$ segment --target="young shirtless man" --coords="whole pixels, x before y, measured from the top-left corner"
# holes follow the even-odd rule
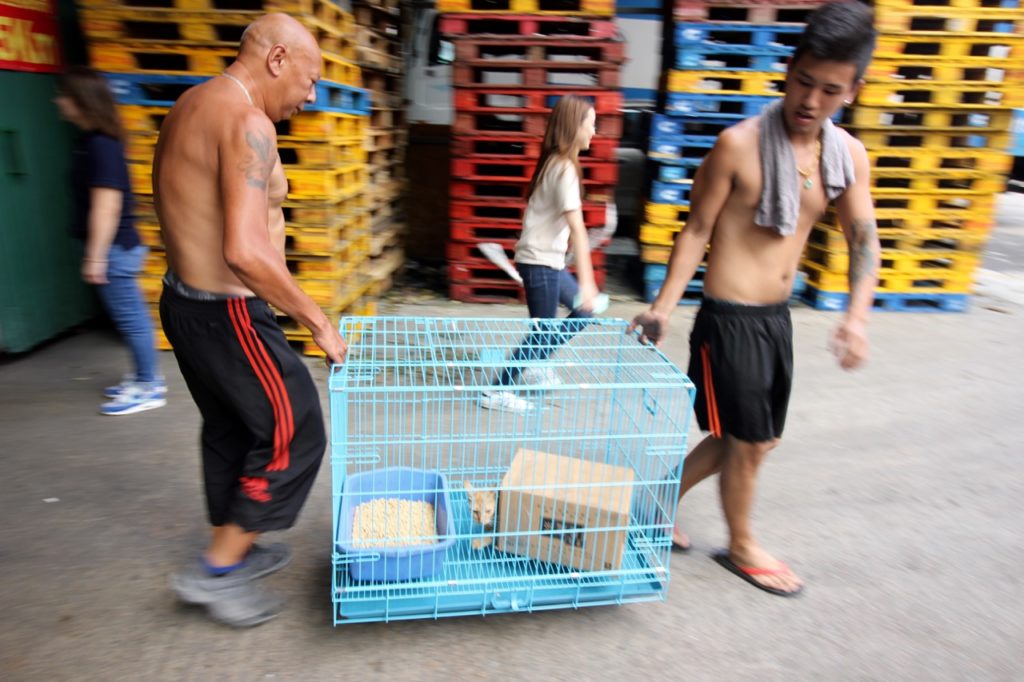
[[[183,93],[163,123],[154,162],[154,197],[167,253],[168,269],[160,306],[161,320],[190,391],[202,415],[202,459],[211,541],[196,563],[172,577],[172,587],[184,602],[206,605],[211,617],[236,626],[256,625],[278,614],[280,601],[258,588],[255,580],[285,566],[291,555],[286,545],[254,545],[259,533],[291,527],[305,501],[323,457],[326,439],[318,392],[304,363],[288,345],[268,302],[308,328],[330,362],[343,363],[347,348],[338,331],[291,277],[284,258],[285,226],[282,208],[288,186],[277,151],[274,123],[290,117],[315,100],[315,85],[320,77],[321,57],[317,42],[301,24],[284,14],[269,14],[252,23],[243,35],[237,60],[222,74]]]
[[[669,318],[710,245],[704,282],[705,297],[691,333],[689,374],[698,389],[695,411],[701,430],[712,432],[686,457],[679,497],[708,476],[719,474],[721,500],[730,535],[729,549],[714,555],[718,562],[752,584],[774,594],[791,597],[802,590],[802,582],[787,566],[758,545],[751,530],[750,517],[758,468],[782,436],[792,378],[792,328],[787,303],[802,252],[811,229],[832,199],[849,247],[850,307],[833,335],[833,349],[843,369],[858,368],[868,357],[866,326],[875,288],[879,247],[870,190],[868,157],[862,144],[829,121],[839,108],[855,99],[874,46],[871,10],[857,2],[826,4],[813,13],[788,68],[783,102],[722,132],[694,178],[689,219],[675,241],[664,286],[649,310],[636,317],[631,328],[641,328],[641,340],[661,344]],[[778,191],[762,207],[766,158],[777,166],[767,179]],[[673,544],[684,549],[690,545],[685,535],[674,529]],[[788,218],[772,199],[787,200],[792,199]],[[767,132],[775,116],[774,139]]]

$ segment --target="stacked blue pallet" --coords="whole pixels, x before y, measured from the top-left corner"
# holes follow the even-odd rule
[[[652,166],[652,183],[646,221],[640,231],[641,257],[645,264],[645,298],[652,301],[664,281],[667,259],[676,234],[684,227],[692,183],[698,167],[722,130],[757,113],[781,93],[781,81],[804,24],[794,21],[812,8],[813,3],[793,2],[794,7],[768,2],[694,2],[687,0],[677,3],[676,16],[687,19],[676,23],[674,30],[674,68],[667,74],[664,110],[653,117],[648,155]],[[699,302],[703,292],[702,268],[686,288],[681,304]]]
[[[133,73],[106,73],[106,77],[119,104],[129,106],[171,107],[184,91],[209,79],[211,75],[200,75]],[[340,113],[358,116],[368,116],[371,108],[370,93],[364,88],[320,80],[314,86],[317,101],[313,104],[304,106],[303,111]]]

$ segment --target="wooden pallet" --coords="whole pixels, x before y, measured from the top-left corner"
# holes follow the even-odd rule
[[[690,71],[674,70],[669,73],[667,88],[671,92],[686,92],[713,95],[734,95],[773,96],[782,92],[785,80],[785,73],[779,73],[700,71]]]
[[[886,270],[878,270],[878,286],[876,290],[880,293],[964,294],[972,291],[973,271],[933,270],[904,271]],[[848,291],[848,273],[829,270],[817,264],[804,261],[802,269],[807,273],[809,284],[820,291]]]
[[[293,199],[306,199],[323,200],[340,199],[363,191],[367,183],[367,172],[365,164],[351,164],[327,170],[318,169],[314,170],[294,168],[284,168],[289,184],[288,198]]]
[[[295,254],[328,256],[337,253],[348,243],[352,243],[364,238],[369,238],[371,228],[368,213],[362,213],[340,218],[335,225],[324,227],[315,227],[286,223],[286,251]],[[372,238],[368,248],[372,249]]]
[[[594,16],[610,16],[615,14],[615,4],[613,0],[437,0],[436,5],[437,11],[441,13],[468,13],[483,14],[487,13],[502,14],[534,14]]]
[[[354,139],[362,140],[368,128],[368,117],[326,112],[307,112],[303,111],[287,120],[277,124],[279,142],[285,140],[318,142]]]
[[[929,312],[965,312],[969,309],[972,297],[968,294],[918,293],[876,293],[873,302],[873,310],[877,311],[914,313]],[[801,297],[803,301],[814,309],[837,312],[846,310],[849,302],[849,293],[844,291],[823,291],[808,285]]]
[[[939,252],[980,253],[989,237],[990,230],[982,229],[978,230],[950,228],[918,229],[890,228],[880,228],[877,233],[883,251],[918,252]],[[813,227],[809,240],[808,246],[836,253],[847,252],[848,247],[845,236],[842,231],[834,227],[820,224]]]
[[[184,44],[148,42],[103,42],[95,41],[88,44],[91,65],[98,70],[119,73],[154,73],[178,75],[215,75],[222,72],[236,60],[237,49],[233,47],[210,47],[199,44]],[[357,65],[328,53],[321,53],[321,78],[326,81],[358,87],[362,84],[361,71]]]
[[[527,14],[519,15],[445,14],[440,17],[439,30],[443,35],[450,37],[501,37],[513,40],[543,38],[578,41],[611,39],[617,37],[618,30],[613,21],[603,18]]]
[[[370,241],[370,257],[375,258],[379,257],[387,250],[398,246],[405,231],[405,224],[393,222],[387,222],[373,229]]]
[[[90,41],[159,41],[166,44],[225,46],[237,48],[243,31],[252,22],[263,15],[263,11],[221,11],[156,8],[137,9],[111,5],[100,8],[81,8],[80,23],[83,31]],[[309,14],[294,15],[315,37],[321,49],[343,59],[356,60],[356,43],[353,38],[354,26],[352,16],[343,12],[329,23]]]
[[[499,79],[509,87],[520,87],[536,89],[545,88],[572,93],[575,89],[619,88],[620,70],[618,64],[581,62],[552,63],[548,62],[509,64],[505,62],[493,63],[479,60],[454,64],[451,83],[459,87],[483,87]]]
[[[940,275],[944,273],[970,273],[980,265],[981,257],[979,253],[932,249],[913,251],[904,251],[883,249],[881,253],[881,269],[898,273],[935,271]],[[847,272],[849,265],[849,253],[844,250],[833,250],[809,243],[804,255],[804,262],[820,266],[832,272]]]
[[[381,292],[389,290],[393,283],[393,278],[405,265],[405,253],[401,247],[395,246],[389,248],[378,256],[370,259],[363,265],[362,272],[378,284]]]
[[[361,190],[355,192],[351,195],[332,200],[287,199],[283,205],[283,211],[286,223],[299,227],[321,229],[338,227],[344,225],[352,217],[365,214],[368,206],[366,195]]]
[[[910,9],[902,9],[889,8],[876,14],[875,26],[880,32],[889,34],[946,33],[951,37],[959,37],[965,34],[985,34],[998,36],[1004,34],[1024,33],[1024,20],[1018,8],[954,8],[940,7],[917,7]]]
[[[677,21],[693,21],[740,22],[760,25],[775,24],[803,24],[808,14],[819,5],[823,4],[823,0],[787,0],[777,3],[767,3],[761,0],[675,0],[673,14]]]

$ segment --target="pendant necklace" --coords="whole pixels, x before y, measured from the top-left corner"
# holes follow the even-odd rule
[[[797,173],[804,178],[802,185],[806,189],[811,189],[814,183],[811,177],[814,171],[814,166],[807,170],[802,169],[797,165]],[[819,138],[816,142],[816,157],[815,166],[820,166],[821,152],[821,142]]]
[[[250,105],[254,106],[254,102],[252,97],[244,83],[236,77],[226,72],[222,72],[221,75],[236,83],[242,90],[246,97]],[[819,145],[819,154],[820,152],[820,143]]]

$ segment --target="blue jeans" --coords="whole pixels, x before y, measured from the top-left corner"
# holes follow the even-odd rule
[[[149,382],[156,380],[158,373],[154,336],[153,322],[136,279],[148,250],[143,244],[129,250],[114,244],[109,251],[107,277],[108,283],[97,287],[99,296],[108,314],[127,343],[134,359],[136,381]]]
[[[587,324],[587,320],[593,317],[592,313],[574,308],[574,300],[579,291],[577,281],[567,269],[557,270],[543,265],[517,264],[517,269],[523,280],[530,317],[537,319],[533,331],[520,345],[510,358],[511,366],[504,370],[498,380],[498,385],[511,385],[522,370],[521,362],[545,360],[560,346],[566,343]],[[550,321],[557,318],[559,303],[571,311],[567,318],[559,322]]]

